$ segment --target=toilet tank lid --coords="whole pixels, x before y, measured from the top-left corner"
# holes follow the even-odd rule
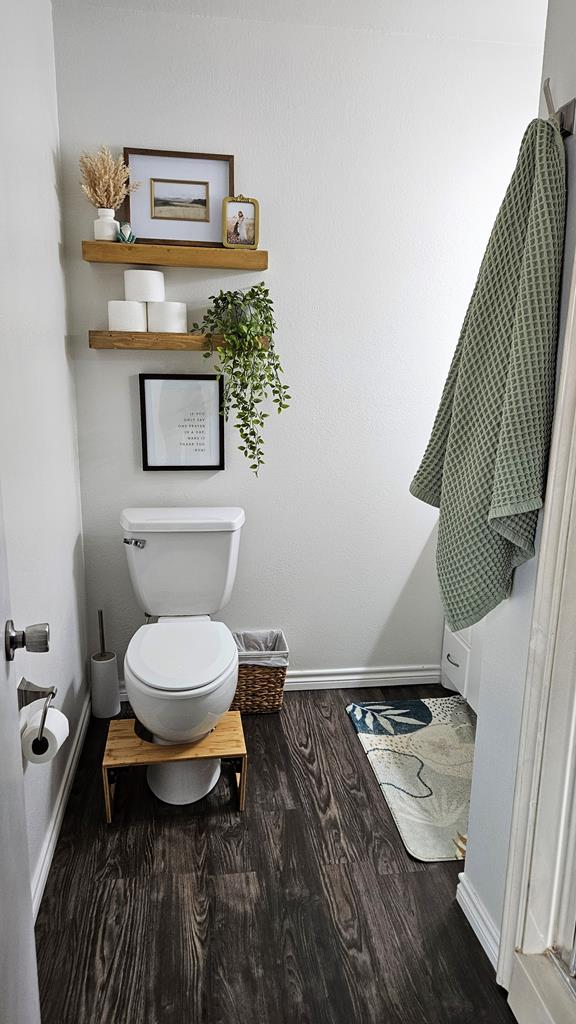
[[[244,509],[237,507],[157,507],[155,508],[127,508],[122,511],[120,521],[123,529],[130,532],[230,532],[240,529],[245,521]]]

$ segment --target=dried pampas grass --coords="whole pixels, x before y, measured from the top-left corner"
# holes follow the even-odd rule
[[[120,207],[126,196],[137,189],[140,183],[129,184],[129,177],[130,172],[121,155],[116,160],[107,146],[101,146],[97,152],[92,154],[83,153],[80,158],[79,164],[82,177],[81,188],[87,198],[95,207],[116,210]]]

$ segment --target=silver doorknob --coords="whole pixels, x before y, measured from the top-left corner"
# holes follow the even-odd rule
[[[15,649],[24,648],[29,652],[44,653],[49,651],[50,628],[48,623],[40,623],[27,626],[25,630],[16,630],[12,620],[7,620],[5,630],[5,656],[8,661],[13,661]]]

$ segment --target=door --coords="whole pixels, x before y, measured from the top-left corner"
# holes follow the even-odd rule
[[[540,546],[516,782],[497,975],[497,981],[509,990],[509,1003],[520,1024],[573,1024],[576,1019],[576,986],[570,980],[576,919],[576,646],[576,398],[576,238],[576,213],[569,208],[566,249],[570,259],[566,262],[561,337],[563,346]],[[565,148],[574,181],[573,137]]]
[[[17,669],[4,659],[3,642],[0,651],[0,953],[0,1024],[40,1024],[40,1018],[28,852],[24,808],[24,789],[16,689],[19,679]],[[2,496],[0,491],[0,625],[3,639],[4,622],[11,617],[2,506]]]

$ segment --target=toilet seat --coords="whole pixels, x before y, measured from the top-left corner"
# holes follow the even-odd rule
[[[207,619],[184,619],[159,622],[142,626],[133,636],[126,653],[126,664],[130,671],[143,685],[166,695],[192,691],[205,687],[228,673],[237,660],[237,647],[231,632],[225,624]]]

